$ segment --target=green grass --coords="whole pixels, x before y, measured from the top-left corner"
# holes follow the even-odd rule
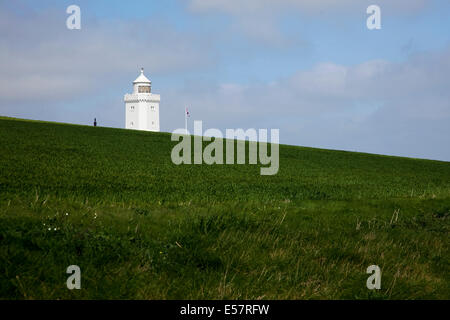
[[[0,118],[0,299],[367,299],[450,299],[449,264],[450,163],[443,162],[280,145],[280,170],[276,176],[260,176],[260,165],[173,165],[169,156],[174,144],[167,133],[154,133]],[[370,291],[366,288],[367,266],[377,264],[382,270],[381,290]],[[82,290],[68,290],[66,268],[73,263],[81,268]]]

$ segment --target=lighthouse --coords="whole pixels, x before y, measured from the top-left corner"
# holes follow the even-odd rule
[[[144,69],[141,67],[141,72],[137,79],[133,83],[133,92],[130,94],[125,94],[124,98],[125,106],[125,128],[130,129],[160,132],[159,111],[160,95],[151,92],[151,82],[144,74]]]

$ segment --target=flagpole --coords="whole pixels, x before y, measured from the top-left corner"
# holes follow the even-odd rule
[[[188,135],[187,124],[187,108],[185,108],[185,131],[186,135]]]

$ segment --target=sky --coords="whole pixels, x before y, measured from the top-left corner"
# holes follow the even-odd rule
[[[193,120],[203,120],[203,130],[210,128],[279,129],[280,143],[295,145],[450,161],[450,0],[214,0],[116,1],[112,0],[80,1],[6,1],[0,0],[0,115],[31,119],[91,125],[96,117],[100,126],[123,128],[125,115],[124,94],[132,91],[132,82],[139,74],[139,68],[144,67],[146,76],[152,80],[152,91],[161,95],[160,114],[161,130],[167,132],[184,127],[184,110],[187,106],[191,115],[189,125],[192,132]],[[381,30],[369,30],[366,25],[368,5],[377,4],[381,10]],[[81,30],[68,30],[66,8],[77,4],[81,10]]]

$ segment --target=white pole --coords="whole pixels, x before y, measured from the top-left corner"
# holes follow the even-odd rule
[[[185,108],[185,131],[186,135],[188,135],[187,124],[187,108]]]

